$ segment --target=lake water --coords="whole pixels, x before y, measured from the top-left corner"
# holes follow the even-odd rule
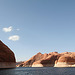
[[[29,68],[25,67],[18,67],[20,68],[10,69],[6,69],[0,70],[0,75],[75,75],[75,68],[61,68],[47,67],[36,68],[28,67]]]

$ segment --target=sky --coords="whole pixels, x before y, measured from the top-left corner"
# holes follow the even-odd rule
[[[45,53],[55,52],[55,51],[60,53],[63,52],[75,52],[75,0],[0,0],[0,40],[1,40],[15,53],[16,61],[23,61],[27,60],[33,56],[34,55],[38,53],[38,52]]]

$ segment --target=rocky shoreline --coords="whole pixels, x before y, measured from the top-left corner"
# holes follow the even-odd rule
[[[28,60],[23,62],[18,62],[16,66],[16,61],[14,53],[1,41],[0,42],[0,68],[8,68],[23,67],[75,67],[75,52],[65,52],[61,53],[55,52],[51,52],[47,54],[47,53],[44,54],[40,53],[40,52],[35,55]]]
[[[61,53],[55,52],[51,52],[47,54],[48,53],[43,54],[39,52],[40,53],[38,53],[32,57],[28,60],[20,64],[16,65],[18,67],[75,67],[75,52],[67,52]]]

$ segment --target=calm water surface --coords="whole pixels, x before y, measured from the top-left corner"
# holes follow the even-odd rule
[[[75,75],[75,68],[60,68],[48,67],[34,68],[30,68],[32,67],[28,68],[30,67],[26,68],[28,67],[18,67],[20,68],[10,69],[6,69],[0,70],[0,75]]]

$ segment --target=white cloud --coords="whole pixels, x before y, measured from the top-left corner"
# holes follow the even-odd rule
[[[7,28],[3,28],[3,31],[6,32],[11,32],[12,30],[12,26],[11,26]]]
[[[21,38],[17,35],[12,35],[14,36],[11,36],[7,39],[14,41],[20,40],[18,39]]]

